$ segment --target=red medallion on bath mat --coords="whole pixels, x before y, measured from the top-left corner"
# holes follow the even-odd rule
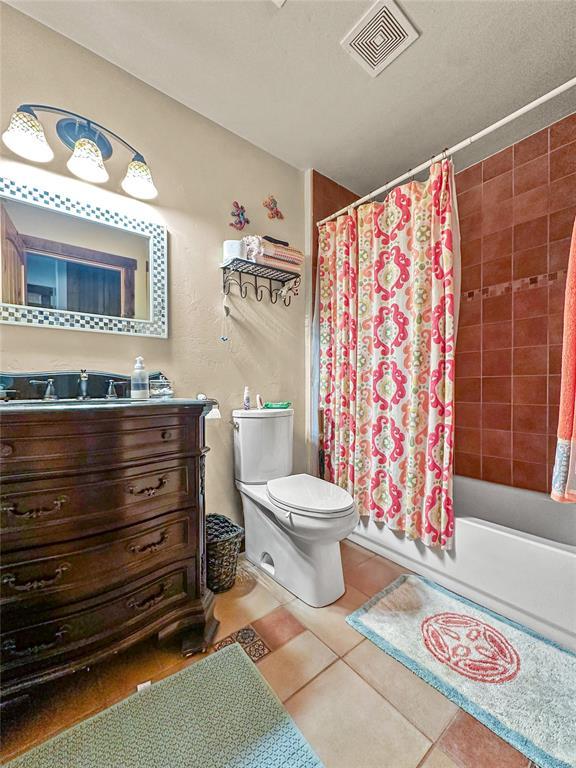
[[[495,628],[473,617],[456,613],[441,613],[429,617],[422,622],[421,628],[425,645],[435,658],[463,676],[475,681],[491,683],[501,683],[514,680],[520,668],[520,659],[517,652],[506,638]]]

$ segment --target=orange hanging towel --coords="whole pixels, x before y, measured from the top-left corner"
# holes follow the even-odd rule
[[[567,277],[564,314],[562,361],[561,390],[558,429],[558,436],[551,494],[552,499],[559,502],[576,502],[576,220],[572,235]]]

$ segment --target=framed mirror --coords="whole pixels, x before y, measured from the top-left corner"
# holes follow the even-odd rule
[[[123,213],[73,200],[55,193],[17,184],[0,176],[0,322],[13,324],[159,337],[167,338],[167,235],[165,227],[154,222],[131,218]]]

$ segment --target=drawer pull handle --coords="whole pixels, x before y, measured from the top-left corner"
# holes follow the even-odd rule
[[[7,457],[11,456],[14,452],[14,446],[8,443],[1,443],[0,448],[0,456],[3,457]]]
[[[35,592],[54,585],[61,579],[63,575],[70,567],[69,563],[63,561],[56,569],[54,575],[46,578],[35,579],[22,583],[18,583],[16,575],[11,573],[5,574],[2,578],[2,583],[14,591],[23,592]]]
[[[164,529],[161,533],[160,537],[157,541],[141,545],[133,544],[128,547],[129,551],[134,554],[141,554],[154,553],[166,545],[168,541],[168,529]]]
[[[52,641],[26,647],[20,650],[16,647],[16,643],[14,639],[8,638],[3,641],[0,649],[9,656],[18,658],[23,657],[36,656],[61,644],[71,629],[70,625],[65,624],[59,627],[55,633]]]
[[[38,507],[20,511],[18,511],[18,503],[2,504],[2,512],[5,514],[9,514],[15,517],[29,519],[37,519],[61,511],[64,506],[69,500],[68,496],[62,495],[53,501],[51,506],[45,507]]]
[[[167,485],[168,481],[167,476],[163,476],[159,478],[156,486],[145,487],[139,490],[136,490],[136,487],[131,484],[128,489],[129,494],[137,496],[145,496],[148,498],[155,496],[158,492]]]
[[[162,439],[166,441],[172,438],[172,432],[169,430],[164,430],[161,434]]]
[[[127,602],[127,606],[138,612],[148,611],[165,599],[169,586],[170,586],[168,582],[163,582],[159,591],[154,595],[147,598],[139,602],[135,597],[131,599]]]

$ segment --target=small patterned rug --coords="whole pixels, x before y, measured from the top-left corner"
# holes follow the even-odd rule
[[[323,768],[321,763],[255,666],[237,643],[225,648],[62,733],[6,765],[7,768],[284,768]]]
[[[576,720],[576,655],[526,628],[418,576],[403,575],[347,618],[348,623],[378,646],[543,768],[572,768],[576,766],[574,727]]]

